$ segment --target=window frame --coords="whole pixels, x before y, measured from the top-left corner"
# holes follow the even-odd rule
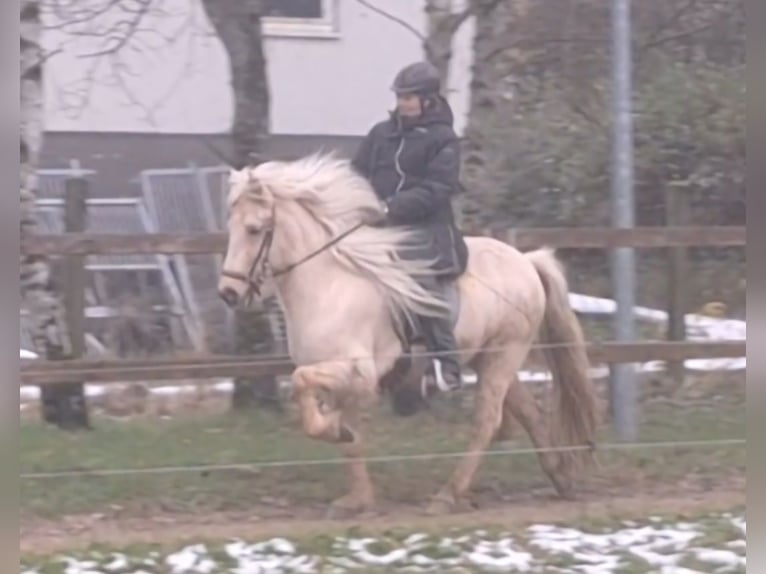
[[[307,18],[273,17],[264,16],[262,22],[263,34],[267,37],[295,37],[336,39],[340,37],[339,24],[339,0],[320,0],[323,17],[319,18]]]

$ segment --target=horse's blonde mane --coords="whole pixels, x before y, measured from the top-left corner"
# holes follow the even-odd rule
[[[277,206],[282,202],[294,202],[300,204],[328,233],[328,241],[362,221],[368,221],[383,209],[368,181],[354,170],[349,160],[338,158],[335,154],[318,152],[295,161],[274,161],[261,164],[251,170],[248,176],[273,195]],[[411,314],[442,315],[448,311],[446,304],[419,286],[413,277],[430,274],[431,261],[398,259],[395,253],[418,247],[423,240],[417,231],[396,227],[374,227],[364,226],[344,238],[330,249],[336,260],[349,270],[372,279],[379,288],[398,320],[411,320]]]

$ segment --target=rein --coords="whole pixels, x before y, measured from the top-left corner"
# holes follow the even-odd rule
[[[246,283],[249,289],[257,295],[260,295],[260,289],[262,281],[254,277],[259,267],[265,268],[268,264],[268,256],[273,243],[274,233],[274,227],[270,227],[267,231],[262,243],[247,274],[231,271],[225,269],[221,271],[221,275],[233,279]],[[277,277],[286,274],[305,263],[337,244],[342,240],[365,225],[365,222],[360,222],[329,241],[325,244],[296,261],[278,270],[272,270],[272,277]]]
[[[290,264],[279,270],[272,272],[272,276],[275,277],[288,273],[304,263],[312,259],[323,252],[337,244],[343,239],[359,229],[365,225],[365,223],[360,222],[350,228],[334,238],[327,243],[295,262]]]

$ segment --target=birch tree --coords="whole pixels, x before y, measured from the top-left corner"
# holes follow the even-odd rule
[[[35,199],[38,185],[37,170],[43,134],[43,78],[44,60],[40,42],[41,26],[39,1],[35,0],[23,0],[20,4],[20,117],[20,236],[22,240],[36,232]],[[72,358],[72,347],[65,321],[64,307],[53,283],[49,262],[44,256],[20,254],[20,281],[22,304],[29,311],[31,333],[34,349],[38,356],[47,360],[60,360]],[[90,427],[82,383],[66,383],[41,387],[42,416],[45,421],[70,430]]]
[[[355,0],[361,5],[382,17],[398,24],[409,31],[420,40],[423,51],[423,56],[439,70],[443,85],[447,85],[449,77],[449,69],[453,52],[453,43],[454,37],[461,27],[474,13],[475,7],[475,0],[425,0],[424,12],[426,24],[424,34],[419,28],[390,12],[384,6],[384,2],[372,0]],[[501,0],[492,0],[495,5]]]

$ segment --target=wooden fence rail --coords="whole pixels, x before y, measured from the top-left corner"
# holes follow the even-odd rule
[[[89,360],[48,361],[22,360],[20,372],[21,384],[44,385],[80,381],[96,381],[102,383],[135,381],[197,379],[223,377],[271,375],[288,375],[294,367],[289,357],[283,356],[266,359],[251,358],[242,356],[214,355],[184,358],[165,358],[145,360],[127,359],[97,361]],[[653,341],[630,343],[592,343],[587,345],[588,355],[593,363],[639,363],[653,360],[672,361],[707,358],[738,358],[746,355],[746,341],[716,342],[675,342]]]
[[[21,361],[21,383],[36,385],[92,381],[105,382],[216,378],[266,374],[275,375],[287,374],[294,368],[288,356],[265,360],[237,356],[207,356],[181,359],[123,360],[93,361],[79,359],[67,361]],[[596,228],[535,228],[491,231],[487,234],[526,250],[544,246],[557,248],[606,249],[621,247],[648,249],[703,247],[740,247],[746,244],[745,226],[683,226],[684,221],[675,221],[677,225],[668,227],[641,227],[630,229]],[[157,233],[149,234],[98,234],[78,232],[69,232],[61,234],[40,234],[25,238],[21,245],[21,252],[30,255],[62,256],[81,266],[87,255],[195,254],[221,253],[225,251],[227,237],[225,233],[178,234]],[[737,358],[745,355],[745,341],[705,342],[656,341],[619,344],[610,342],[588,344],[588,352],[593,363],[635,363],[657,360],[676,362],[697,358]],[[82,301],[82,293],[71,296],[70,313],[81,314],[77,308]],[[82,323],[75,318],[71,324]],[[682,310],[675,310],[683,317]]]
[[[736,247],[746,245],[746,228],[742,226],[685,226],[681,227],[638,227],[630,229],[596,228],[532,228],[494,232],[490,234],[522,249],[531,249],[545,245],[556,248],[574,248],[607,249],[622,247],[644,248],[691,247],[713,246],[718,247]],[[21,245],[21,253],[47,256],[166,254],[181,253],[192,254],[221,253],[225,251],[227,236],[223,233],[179,234],[156,233],[138,235],[118,234],[66,233],[62,234],[40,234],[25,239]]]

